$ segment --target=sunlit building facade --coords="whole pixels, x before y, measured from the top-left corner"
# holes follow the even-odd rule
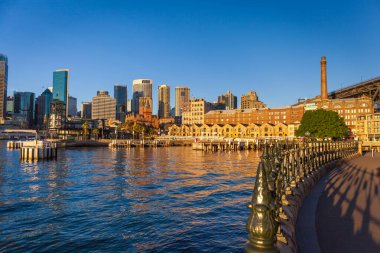
[[[108,92],[106,91],[97,91],[97,96],[93,97],[92,102],[92,114],[91,112],[92,119],[96,119],[115,120],[116,118],[116,100],[110,96]]]
[[[190,89],[189,87],[177,86],[179,87],[175,87],[175,114],[174,116],[178,117],[182,115],[182,112],[184,103],[189,101],[190,99]]]
[[[170,115],[170,86],[166,85],[160,85],[158,88],[158,117],[161,118],[168,118]]]
[[[148,79],[135,79],[137,80],[133,80],[133,85],[132,90],[133,88],[132,101],[132,112],[136,114],[138,114],[139,110],[139,98],[142,97],[148,97],[152,98],[152,87],[153,83],[152,80]]]
[[[6,112],[7,94],[8,72],[8,59],[5,55],[1,54],[0,55],[0,124],[4,123],[6,116]]]

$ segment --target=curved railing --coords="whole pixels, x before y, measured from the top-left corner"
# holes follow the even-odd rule
[[[305,197],[310,191],[313,186],[322,176],[328,166],[333,161],[338,161],[344,158],[353,156],[357,154],[358,146],[358,142],[308,142],[295,144],[268,143],[264,144],[262,156],[257,171],[256,179],[251,202],[248,206],[251,210],[247,223],[248,239],[246,247],[246,252],[277,252],[281,251],[292,252],[297,252],[297,245],[295,241],[295,227],[297,219],[298,211]]]

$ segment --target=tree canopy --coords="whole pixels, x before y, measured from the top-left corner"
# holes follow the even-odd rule
[[[344,121],[343,118],[339,117],[338,113],[333,111],[328,111],[321,109],[313,111],[306,111],[302,117],[301,124],[299,128],[296,132],[296,136],[305,136],[309,135],[309,137],[322,138],[326,138],[341,139],[348,135],[349,130]]]

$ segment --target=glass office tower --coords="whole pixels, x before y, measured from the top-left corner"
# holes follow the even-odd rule
[[[116,101],[116,119],[121,121],[124,122],[127,104],[127,86],[125,85],[120,85],[116,84],[114,87],[114,97]]]
[[[57,70],[53,72],[53,101],[60,101],[64,103],[65,111],[65,115],[67,118],[68,114],[68,89],[69,73],[69,69],[60,69],[62,70]]]

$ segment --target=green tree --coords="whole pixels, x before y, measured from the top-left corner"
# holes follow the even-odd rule
[[[310,137],[321,138],[326,138],[341,139],[348,135],[349,130],[344,121],[343,118],[339,117],[338,113],[333,111],[328,111],[321,109],[313,111],[306,111],[302,117],[301,124],[299,128],[296,132],[296,136],[305,136],[309,135]]]

